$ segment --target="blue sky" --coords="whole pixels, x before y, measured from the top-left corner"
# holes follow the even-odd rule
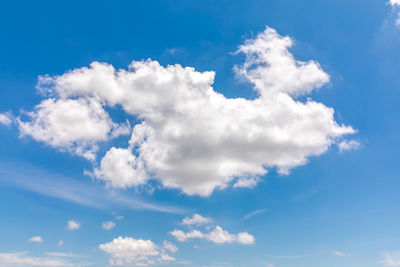
[[[399,145],[400,53],[400,0],[349,1],[284,0],[256,1],[166,1],[0,1],[0,266],[184,266],[349,267],[400,266],[400,208],[398,150]]]

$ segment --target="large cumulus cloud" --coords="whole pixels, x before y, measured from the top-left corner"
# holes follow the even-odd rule
[[[20,123],[21,133],[52,145],[60,143],[70,150],[73,143],[80,142],[95,147],[96,142],[106,140],[113,128],[113,123],[100,105],[110,107],[122,107],[129,119],[134,117],[140,121],[133,129],[131,138],[126,147],[112,148],[106,153],[93,173],[97,178],[102,179],[112,186],[120,187],[135,186],[146,183],[150,179],[156,179],[166,188],[177,188],[190,195],[209,196],[216,188],[223,189],[233,181],[240,181],[237,187],[253,187],[259,181],[258,177],[266,174],[269,168],[275,167],[282,173],[288,173],[290,169],[306,163],[309,157],[321,154],[344,135],[355,132],[351,127],[339,124],[334,120],[334,109],[312,100],[301,101],[296,97],[307,94],[329,82],[329,77],[316,61],[297,61],[288,49],[294,44],[291,38],[281,36],[273,29],[267,27],[265,31],[239,46],[238,52],[246,54],[244,65],[234,67],[237,73],[254,85],[259,97],[253,100],[241,98],[227,98],[213,89],[215,72],[198,72],[194,68],[177,65],[162,66],[155,60],[135,61],[126,69],[117,69],[106,63],[93,62],[90,66],[71,70],[59,76],[40,76],[38,87],[42,93],[53,98],[41,102],[31,115],[31,121]],[[59,134],[57,123],[47,123],[48,106],[58,107],[58,103],[69,104],[71,109],[80,104],[97,112],[81,113],[78,121],[68,121],[70,127],[74,128],[83,126],[95,129],[98,134],[93,134],[93,138],[86,133],[78,134],[74,131],[62,130],[67,137]],[[88,119],[87,124],[83,123],[85,115]],[[79,101],[73,105],[68,101]]]

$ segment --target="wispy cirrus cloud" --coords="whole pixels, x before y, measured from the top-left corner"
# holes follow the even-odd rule
[[[246,220],[256,215],[261,214],[269,210],[267,209],[258,209],[260,210],[256,210],[244,216],[243,216],[242,220]]]
[[[111,209],[114,207],[122,207],[135,210],[151,210],[159,212],[178,214],[185,213],[184,209],[177,207],[158,204],[129,196],[122,192],[116,192],[103,187],[102,185],[92,183],[89,181],[84,181],[75,179],[58,174],[54,174],[25,163],[15,164],[4,162],[0,162],[0,183],[9,186],[23,189],[32,192],[89,207],[97,209]]]
[[[37,256],[31,256],[29,252],[16,252],[14,253],[0,253],[0,266],[5,267],[11,267],[9,266],[18,267],[32,267],[36,266],[41,267],[79,267],[91,265],[91,263],[75,262],[66,259],[65,255],[58,254],[60,255],[48,255],[39,257]]]

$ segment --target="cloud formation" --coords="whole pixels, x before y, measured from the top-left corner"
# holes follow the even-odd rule
[[[356,140],[344,140],[339,143],[338,146],[340,152],[351,150],[356,150],[362,145]]]
[[[5,112],[7,113],[0,113],[0,124],[2,124],[7,126],[11,125],[12,121],[12,116],[10,112]]]
[[[39,243],[43,243],[44,241],[42,237],[40,236],[35,236],[31,237],[28,241],[29,242]]]
[[[63,150],[71,152],[90,160],[94,160],[97,149],[97,142],[104,141],[123,133],[127,134],[130,130],[128,126],[113,123],[108,114],[104,109],[100,102],[92,98],[64,99],[58,99],[50,98],[43,101],[35,107],[35,111],[27,113],[30,121],[17,120],[21,136],[30,136],[34,139],[45,143],[53,147]]]
[[[70,266],[68,267],[78,266],[65,261],[66,260],[50,257],[32,257],[28,255],[28,252],[17,252],[15,253],[0,253],[0,266],[19,266],[23,267],[28,266],[51,267],[65,267]]]
[[[392,7],[397,9],[400,8],[400,0],[389,0],[389,3]],[[397,26],[400,26],[400,12],[398,12],[397,18],[395,23],[396,23]]]
[[[93,172],[94,176],[112,186],[123,188],[145,184],[150,179],[157,179],[164,187],[179,189],[189,195],[209,196],[215,189],[223,189],[233,181],[236,187],[254,187],[269,168],[276,168],[282,173],[287,173],[293,168],[307,163],[309,157],[320,155],[344,135],[354,133],[351,127],[338,124],[334,119],[334,110],[310,99],[301,102],[296,97],[307,94],[329,82],[329,77],[316,61],[297,61],[288,50],[293,44],[292,38],[280,36],[274,29],[267,27],[265,31],[241,45],[237,53],[245,53],[245,62],[234,69],[242,78],[252,83],[259,96],[253,100],[241,98],[228,98],[212,89],[215,73],[211,71],[199,72],[193,68],[177,65],[161,66],[156,60],[132,61],[127,70],[121,69],[117,70],[110,64],[93,62],[90,66],[72,70],[58,76],[41,76],[37,88],[50,98],[42,101],[33,112],[28,113],[29,121],[18,120],[21,135],[26,135],[57,148],[94,160],[98,142],[106,141],[115,136],[112,132],[125,133],[127,128],[113,122],[104,108],[122,107],[128,117],[140,120],[133,128],[131,139],[125,148],[111,147]]]
[[[347,255],[347,254],[341,251],[332,251],[332,253],[333,255],[342,257]]]
[[[107,221],[102,223],[102,228],[105,230],[110,230],[115,227],[116,224],[114,222],[110,221]]]
[[[78,230],[80,227],[80,223],[77,222],[73,220],[69,220],[67,223],[66,229],[73,231],[74,230]]]
[[[177,251],[177,248],[171,243],[164,243],[164,247],[160,248],[150,240],[135,239],[130,237],[119,237],[108,243],[99,245],[99,249],[107,253],[111,256],[109,263],[110,266],[144,266],[153,265],[159,263],[168,263],[176,260],[175,258],[167,254],[166,250],[168,249],[172,252]],[[172,246],[176,248],[172,249]]]
[[[384,252],[382,253],[383,259],[380,263],[385,266],[392,267],[400,267],[400,252],[394,252],[390,253],[388,252]]]
[[[184,225],[199,225],[208,224],[212,222],[213,221],[212,218],[206,217],[204,217],[199,214],[195,214],[191,217],[186,217],[183,219],[181,224]]]
[[[184,242],[191,239],[204,239],[218,244],[238,242],[238,243],[247,245],[254,244],[255,238],[250,234],[246,232],[242,232],[237,234],[231,234],[217,225],[211,232],[207,233],[200,232],[199,230],[193,230],[189,232],[185,232],[181,230],[174,230],[169,233],[177,240],[181,242]]]
[[[243,220],[246,220],[254,216],[265,212],[269,210],[267,209],[258,209],[260,210],[256,210],[250,213],[245,215],[244,217],[243,215]]]

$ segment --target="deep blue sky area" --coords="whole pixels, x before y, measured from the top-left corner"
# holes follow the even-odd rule
[[[168,266],[357,267],[400,266],[400,186],[398,157],[400,129],[400,26],[395,26],[400,4],[392,6],[384,0],[337,0],[333,1],[301,0],[231,1],[227,0],[93,1],[0,1],[0,114],[7,114],[11,123],[0,123],[0,266],[114,266],[113,255],[98,246],[120,237],[149,240],[157,245],[159,254],[164,253],[163,241],[168,240],[180,250],[168,253],[175,258]],[[290,36],[295,43],[289,50],[298,61],[315,60],[330,77],[330,82],[306,95],[294,98],[299,101],[314,100],[334,109],[334,118],[339,124],[350,125],[357,131],[349,137],[358,146],[342,152],[334,143],[321,155],[313,156],[283,176],[272,166],[254,188],[235,188],[231,186],[216,190],[209,196],[191,196],[178,189],[165,188],[156,179],[149,182],[148,187],[118,189],[84,173],[98,167],[101,159],[111,146],[126,147],[131,134],[100,143],[96,161],[91,161],[20,134],[18,119],[24,119],[45,97],[35,89],[40,75],[61,75],[70,70],[87,66],[94,61],[111,64],[117,69],[127,69],[132,61],[152,59],[164,66],[178,64],[198,70],[215,72],[214,90],[229,98],[256,99],[259,95],[252,85],[235,75],[234,66],[244,63],[244,54],[235,53],[240,45],[264,31],[267,25],[283,36]],[[180,242],[169,233],[175,229],[189,231],[198,229],[206,234],[217,225],[232,234],[243,232],[250,233],[256,240],[248,246],[237,242],[217,243],[202,237]],[[140,123],[140,118],[128,116],[119,105],[106,108],[114,122]],[[213,219],[210,226],[183,226],[182,219],[196,214]],[[79,223],[79,229],[67,229],[70,220]],[[109,221],[116,225],[111,229],[102,229],[102,223]],[[122,266],[138,266],[134,259]],[[42,241],[28,241],[33,237],[41,237]],[[149,266],[164,265],[156,261]]]

